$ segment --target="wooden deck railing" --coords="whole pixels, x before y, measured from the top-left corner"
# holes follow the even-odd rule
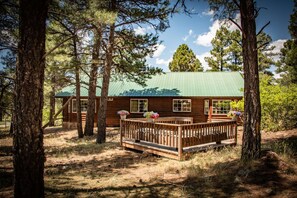
[[[182,159],[182,153],[184,148],[187,147],[194,146],[207,143],[216,142],[218,145],[223,140],[234,139],[236,145],[236,138],[237,130],[236,121],[229,121],[210,123],[192,123],[192,121],[188,123],[189,120],[182,121],[182,119],[171,118],[171,120],[168,118],[164,119],[159,119],[155,122],[148,122],[142,119],[129,119],[121,120],[121,136],[120,140],[122,145],[122,141],[128,140],[138,142],[142,141],[156,144],[167,147],[174,148],[178,151],[178,159]],[[170,124],[175,123],[174,121],[182,122],[186,122],[186,124]]]

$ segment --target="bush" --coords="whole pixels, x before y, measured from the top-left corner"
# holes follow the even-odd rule
[[[297,126],[297,85],[293,84],[286,86],[282,86],[278,84],[273,84],[272,78],[269,76],[262,76],[260,83],[260,90],[262,117],[262,126],[261,124],[262,129],[274,131],[293,128]]]

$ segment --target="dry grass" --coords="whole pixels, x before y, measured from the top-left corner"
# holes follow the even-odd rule
[[[47,159],[45,165],[45,177],[46,197],[263,197],[267,196],[286,197],[292,197],[297,194],[296,141],[296,130],[292,131],[270,134],[263,134],[264,151],[261,159],[252,163],[248,166],[243,166],[240,161],[240,146],[225,148],[219,151],[211,151],[198,153],[192,156],[190,160],[180,162],[175,160],[168,159],[128,150],[123,150],[119,145],[118,129],[109,129],[107,137],[107,143],[101,145],[95,144],[96,135],[78,140],[76,131],[65,131],[59,128],[51,128],[46,131],[44,142]],[[12,197],[12,172],[11,137],[3,131],[0,137],[0,197]]]

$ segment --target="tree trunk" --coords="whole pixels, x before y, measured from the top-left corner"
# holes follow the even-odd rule
[[[14,186],[14,197],[21,198],[25,197],[38,198],[44,197],[44,162],[45,160],[43,144],[42,114],[43,104],[43,90],[45,61],[44,57],[45,51],[45,41],[46,19],[48,8],[48,1],[30,0],[20,0],[20,27],[19,25],[20,40],[18,47],[18,58],[19,62],[16,67],[15,96],[13,144]]]
[[[51,84],[50,99],[50,109],[49,122],[49,126],[54,126],[55,124],[54,116],[55,114],[55,77],[53,76],[51,80]]]
[[[113,60],[112,59],[113,55],[114,41],[114,34],[115,26],[113,23],[110,27],[110,32],[107,50],[106,57],[103,74],[103,80],[101,90],[100,106],[98,114],[98,131],[96,143],[102,143],[106,142],[106,113],[107,109],[108,93],[110,78],[111,68]]]
[[[95,107],[96,101],[96,89],[98,72],[99,62],[99,52],[101,44],[101,30],[99,29],[100,30],[95,30],[94,33],[95,41],[93,47],[92,62],[90,76],[89,83],[88,102],[87,113],[86,118],[86,122],[84,134],[87,136],[89,136],[93,135],[94,123],[95,114],[96,106]]]
[[[74,53],[75,74],[76,84],[76,108],[77,122],[77,126],[78,138],[83,138],[82,120],[81,110],[80,95],[80,71],[78,58],[77,49],[77,44],[75,36],[73,39]]]
[[[255,159],[260,157],[261,145],[260,123],[261,121],[261,110],[259,88],[259,81],[257,49],[256,30],[256,26],[254,14],[254,5],[253,0],[241,0],[240,3],[241,17],[242,35],[243,54],[244,76],[244,127],[242,143],[242,150],[241,159],[245,162]]]

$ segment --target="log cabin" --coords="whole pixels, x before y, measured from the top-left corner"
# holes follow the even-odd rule
[[[152,77],[146,81],[146,86],[142,86],[136,83],[124,79],[111,80],[109,88],[106,126],[120,126],[120,116],[116,114],[120,110],[126,110],[131,113],[126,118],[139,118],[143,117],[143,112],[150,111],[158,112],[161,117],[192,117],[194,122],[205,122],[212,119],[228,119],[227,115],[231,108],[229,102],[242,99],[243,95],[243,76],[238,72],[170,72],[159,74]],[[63,115],[63,127],[68,128],[76,127],[76,100],[73,96],[75,95],[75,86],[68,86],[56,95],[56,98],[62,98],[64,104],[72,97],[72,98],[62,113]],[[85,85],[81,84],[81,110],[84,123],[86,117],[88,90]],[[99,79],[97,84],[99,85],[96,91],[96,112],[98,112],[101,91],[99,87],[102,81]],[[97,116],[95,116],[94,122],[96,127],[97,120]]]

